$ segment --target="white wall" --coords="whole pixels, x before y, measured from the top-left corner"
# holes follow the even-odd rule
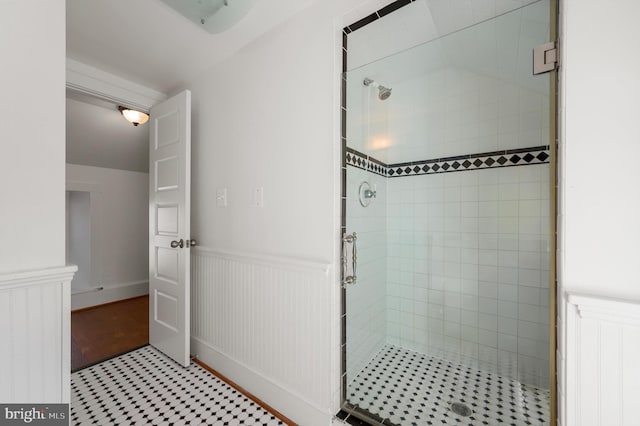
[[[592,2],[568,0],[561,3],[564,18],[562,22],[563,43],[562,48],[561,165],[561,240],[562,284],[564,289],[640,300],[639,270],[640,247],[637,243],[640,232],[640,199],[637,195],[640,172],[635,160],[640,153],[640,104],[636,101],[640,96],[640,51],[634,47],[640,33],[635,19],[640,13],[640,3],[630,0],[617,1],[614,7],[603,7]],[[607,59],[603,62],[592,52],[607,49]],[[601,173],[590,165],[607,164],[607,173]],[[598,31],[593,31],[593,25],[597,25]]]
[[[361,1],[320,2],[249,45],[224,63],[208,71],[188,85],[193,94],[192,193],[192,233],[205,251],[234,252],[233,258],[277,257],[276,263],[294,265],[298,260],[329,265],[334,272],[338,248],[339,210],[339,104],[341,16]],[[313,324],[320,324],[318,329],[324,341],[322,363],[312,369],[301,371],[297,382],[318,381],[330,392],[303,402],[306,393],[298,393],[296,400],[279,397],[277,391],[269,391],[246,378],[246,372],[253,372],[267,381],[274,390],[289,381],[275,372],[282,366],[299,364],[300,353],[292,352],[279,359],[273,369],[264,371],[258,363],[247,361],[242,369],[218,365],[223,373],[277,409],[303,424],[326,424],[339,407],[339,287],[337,279],[321,289],[321,300],[331,299],[331,309],[311,310]],[[238,354],[237,347],[226,347],[221,336],[213,335],[207,343],[219,353]],[[251,273],[249,266],[242,266],[229,278],[239,287]],[[296,335],[295,317],[290,317],[289,340],[272,344],[288,346],[303,338]],[[228,207],[216,207],[217,188],[227,188]],[[253,189],[264,188],[264,208],[252,205]],[[195,291],[206,289],[207,281],[197,278],[198,266],[193,271]],[[235,329],[223,331],[243,335],[250,325],[234,322]],[[310,294],[299,293],[293,303],[308,306]],[[216,297],[232,303],[230,295],[212,288]],[[276,288],[273,297],[279,300],[292,300],[290,294],[283,294]],[[192,318],[195,327],[205,327],[206,316]],[[299,414],[302,407],[314,406],[314,413]],[[239,354],[240,360],[251,360],[249,354]],[[263,317],[259,312],[254,312],[259,323]]]
[[[231,250],[245,254],[277,255],[286,260],[293,258],[332,262],[334,238],[336,234],[333,183],[336,178],[333,152],[337,143],[333,118],[338,106],[335,102],[334,33],[330,14],[323,7],[314,9],[314,14],[304,13],[254,42],[225,63],[209,71],[189,85],[193,95],[192,183],[192,233],[205,249]],[[228,369],[218,363],[211,365],[278,410],[303,423],[306,418],[295,414],[297,404],[277,398],[278,393],[258,388],[255,380],[243,382],[246,371],[257,371],[274,385],[288,382],[286,378],[261,369],[259,364],[248,361],[244,369]],[[233,347],[214,344],[228,332],[246,334],[243,323],[234,323],[238,329],[220,330],[221,336],[210,336],[208,343],[223,353],[236,354],[235,359],[244,357]],[[305,380],[308,374],[321,381],[331,377],[330,366],[323,364],[319,369],[302,372],[298,380]],[[228,207],[217,207],[215,195],[218,188],[227,188]],[[314,319],[323,322],[324,332],[329,333],[334,320],[328,310]],[[252,206],[253,189],[264,187],[264,207]],[[293,351],[273,362],[284,365],[296,364],[297,353]],[[328,415],[332,411],[327,405],[330,394],[312,402]],[[194,328],[204,327],[208,316],[193,318]],[[231,294],[221,292],[214,297],[232,303]],[[194,291],[206,286],[206,281],[196,280]],[[274,293],[273,297],[288,300],[291,295]],[[240,274],[232,284],[241,285],[243,278]],[[292,321],[290,338],[295,338],[295,325]],[[305,303],[305,296],[301,294],[295,303]],[[273,344],[288,346],[289,342],[281,341]],[[328,345],[327,351],[338,350]]]
[[[0,273],[64,265],[65,259],[65,215],[64,173],[65,97],[65,11],[63,2],[38,1],[30,2],[11,0],[2,2],[0,9],[0,55],[4,64],[0,76],[0,90],[2,97],[0,108],[3,153],[0,157],[0,178],[3,183],[0,190],[1,207],[0,212]]]
[[[74,309],[131,297],[146,293],[148,289],[148,214],[149,175],[145,173],[78,165],[67,164],[67,189],[74,191],[85,191],[90,193],[91,229],[91,280],[86,287],[90,288],[103,287],[102,291],[72,296],[72,308]]]
[[[91,196],[90,192],[82,191],[67,191],[67,231],[68,235],[67,240],[68,263],[76,265],[79,269],[74,276],[72,283],[72,291],[86,289],[91,287]]]
[[[227,62],[207,73],[189,86],[193,94],[192,228],[203,246],[214,248],[220,247],[281,255],[329,260],[331,256],[335,231],[332,221],[333,195],[333,152],[335,137],[333,118],[335,101],[334,36],[329,13],[315,9],[315,16],[301,16],[249,45]],[[216,188],[227,188],[228,204],[226,208],[216,207]],[[252,206],[253,189],[264,187],[264,208]]]
[[[65,257],[64,103],[65,99],[65,11],[64,2],[8,0],[0,3],[0,56],[3,64],[0,68],[0,130],[2,134],[2,154],[0,158],[0,243],[0,304],[3,314],[3,343],[0,348],[0,399],[4,402],[26,402],[53,403],[69,402],[69,282],[73,274],[73,268],[63,268]]]
[[[564,309],[566,292],[591,294],[601,299],[612,297],[628,301],[640,301],[639,269],[640,247],[637,243],[640,232],[640,198],[636,195],[640,173],[635,161],[640,151],[638,136],[640,132],[640,105],[637,101],[640,96],[640,52],[637,48],[640,30],[635,19],[640,15],[640,4],[632,0],[617,1],[613,7],[577,0],[561,1],[560,136],[559,175],[559,301],[561,305],[559,363],[559,393],[562,400],[579,391],[576,382],[566,383],[566,372],[576,366],[567,366],[567,341],[576,340],[576,329],[566,327]],[[620,400],[614,400],[620,387],[614,384],[623,377],[630,382],[640,382],[640,373],[635,369],[620,369],[604,364],[597,368],[607,372],[608,380],[600,385],[589,380],[594,371],[583,371],[581,396],[599,394],[599,399],[588,399],[577,403],[586,407],[593,403],[621,408]],[[561,414],[568,424],[575,424],[574,412]],[[621,424],[633,424],[636,419],[627,417]],[[606,173],[601,173],[597,167],[607,163]],[[593,52],[606,51],[606,60]],[[635,402],[640,397],[635,390]],[[571,360],[589,354],[580,354]]]

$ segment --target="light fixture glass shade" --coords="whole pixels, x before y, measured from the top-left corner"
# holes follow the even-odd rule
[[[120,111],[125,118],[126,119],[135,126],[146,123],[149,119],[149,115],[143,112],[123,107],[119,107]]]
[[[230,28],[242,19],[247,14],[254,4],[255,0],[160,0],[196,24],[210,33],[215,34],[220,33]]]

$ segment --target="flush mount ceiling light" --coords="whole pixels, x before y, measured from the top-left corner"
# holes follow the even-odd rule
[[[118,108],[124,117],[124,118],[135,126],[146,123],[149,119],[149,115],[143,112],[142,112],[125,107],[121,106]]]
[[[230,28],[244,17],[252,7],[255,0],[160,0],[164,3],[193,22],[200,27],[213,34],[219,33]]]

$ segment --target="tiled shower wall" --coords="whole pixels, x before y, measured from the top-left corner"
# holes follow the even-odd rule
[[[386,342],[386,281],[387,275],[386,196],[386,178],[354,167],[349,167],[347,185],[347,232],[357,232],[357,254],[358,260],[356,284],[348,287],[346,292],[347,316],[346,326],[347,340],[347,380],[353,379],[377,353]],[[377,193],[368,206],[363,208],[358,199],[358,192],[360,184],[366,180]]]
[[[395,178],[388,179],[387,228],[388,252],[387,275],[387,339],[389,343],[516,378],[521,382],[547,388],[549,376],[549,164],[524,166]]]
[[[386,342],[515,378],[521,382],[549,388],[549,164],[538,164],[434,174],[383,178],[349,164],[347,199],[347,230],[369,234],[359,242],[364,247],[385,241],[386,262],[381,247],[371,259],[364,251],[359,257],[361,282],[347,290],[347,371],[361,368],[375,346],[366,331],[379,325],[374,315],[385,315]],[[366,52],[370,33],[392,40],[405,33],[396,24],[418,15],[407,8],[393,22],[382,18],[394,31],[370,24],[350,35],[348,47],[349,60],[362,66],[351,68],[346,77],[347,146],[391,165],[498,151],[548,146],[549,125],[548,75],[532,76],[531,48],[547,40],[549,32],[549,1],[543,0],[448,35],[446,31],[437,39],[378,60],[357,61],[352,52]],[[379,221],[381,212],[360,207],[353,193],[362,179],[386,179],[385,232],[371,230],[368,225]],[[362,84],[366,76],[392,88],[391,98],[379,101],[375,90]],[[379,306],[378,292],[382,285],[386,288],[386,309]],[[379,283],[383,272],[386,276],[386,284]]]

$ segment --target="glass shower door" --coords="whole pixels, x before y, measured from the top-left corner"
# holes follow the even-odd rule
[[[344,159],[343,230],[346,234],[357,233],[357,282],[345,285],[343,293],[343,405],[346,410],[380,424],[426,424],[430,421],[499,423],[505,420],[549,424],[551,355],[550,314],[551,289],[550,270],[552,245],[550,193],[551,159],[550,122],[551,108],[550,75],[532,75],[532,49],[549,40],[551,8],[549,0],[524,1],[494,16],[479,17],[479,11],[463,9],[469,2],[453,1],[445,8],[438,2],[426,0],[380,13],[348,28],[345,35],[347,67],[344,74],[343,127]],[[407,45],[408,35],[424,37],[425,43]]]

